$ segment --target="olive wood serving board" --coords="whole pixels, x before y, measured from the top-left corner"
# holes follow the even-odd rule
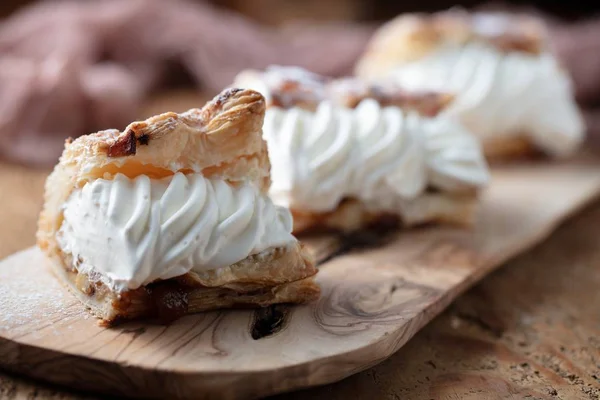
[[[587,157],[559,164],[531,163],[494,169],[492,184],[484,194],[478,222],[472,230],[433,226],[380,235],[372,233],[345,238],[330,236],[307,239],[321,265],[318,280],[324,291],[319,301],[307,306],[276,306],[259,310],[240,310],[204,313],[185,317],[168,326],[139,322],[129,323],[112,328],[102,328],[48,271],[43,256],[37,248],[29,248],[0,262],[0,367],[45,380],[87,390],[133,396],[236,399],[253,398],[336,381],[374,365],[389,357],[462,292],[509,258],[541,241],[563,220],[600,194],[600,161]]]

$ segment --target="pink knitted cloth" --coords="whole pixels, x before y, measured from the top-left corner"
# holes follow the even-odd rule
[[[204,3],[193,3],[180,0],[105,0],[87,1],[72,0],[59,2],[43,2],[26,9],[0,24],[0,157],[29,164],[46,165],[56,162],[65,138],[109,128],[122,128],[135,117],[139,106],[149,91],[155,89],[173,73],[173,64],[181,67],[191,76],[196,87],[215,92],[230,84],[236,73],[245,68],[263,68],[272,64],[301,66],[325,75],[339,75],[351,72],[352,66],[363,50],[372,32],[372,28],[339,25],[299,26],[293,29],[270,29],[262,27],[235,14],[216,9]]]

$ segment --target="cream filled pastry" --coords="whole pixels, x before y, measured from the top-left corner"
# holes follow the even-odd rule
[[[235,187],[220,179],[208,179],[199,174],[184,174],[179,172],[170,177],[155,180],[143,175],[131,179],[119,173],[112,180],[98,179],[73,192],[64,206],[64,219],[57,236],[61,250],[83,260],[78,266],[79,271],[99,272],[116,290],[133,289],[157,281],[184,275],[191,271],[199,273],[227,266],[271,248],[292,246],[297,242],[292,235],[292,217],[288,210],[274,205],[270,199],[251,184],[242,184]]]
[[[44,208],[39,220],[38,245],[50,258],[55,271],[93,312],[108,324],[121,319],[159,316],[162,320],[170,320],[187,313],[225,307],[307,302],[316,298],[320,292],[313,280],[316,270],[308,253],[292,234],[292,217],[289,210],[273,203],[267,195],[270,183],[268,154],[261,132],[265,109],[264,97],[251,90],[229,89],[218,96],[201,110],[195,109],[182,114],[168,113],[130,124],[124,132],[104,131],[67,142],[59,163],[47,181]]]
[[[478,190],[487,183],[489,175],[478,141],[458,123],[435,115],[451,100],[446,96],[433,93],[409,93],[398,89],[370,86],[351,79],[324,82],[317,92],[303,86],[303,79],[295,69],[286,77],[285,68],[277,67],[262,73],[245,71],[234,84],[266,90],[272,100],[267,110],[263,131],[268,144],[272,166],[272,180],[271,195],[276,203],[289,207],[293,211],[296,231],[320,227],[354,229],[387,216],[399,218],[408,225],[437,220],[466,223],[471,220]]]
[[[357,65],[356,73],[365,80],[391,81],[413,90],[433,90],[454,93],[457,97],[443,112],[445,116],[458,120],[482,139],[486,155],[492,158],[505,158],[539,150],[551,156],[560,157],[572,154],[582,142],[585,128],[573,95],[569,76],[561,67],[552,53],[543,27],[535,20],[498,14],[469,14],[458,10],[430,15],[404,15],[386,24],[374,37],[367,51]]]

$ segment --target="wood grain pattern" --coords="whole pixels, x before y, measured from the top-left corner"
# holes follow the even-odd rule
[[[323,299],[311,306],[290,309],[278,333],[256,340],[252,339],[251,330],[256,313],[238,311],[206,314],[187,317],[168,327],[130,324],[114,329],[101,329],[43,268],[43,257],[33,248],[9,258],[0,265],[0,362],[5,367],[34,376],[74,386],[114,393],[231,398],[253,397],[335,381],[373,365],[388,357],[463,290],[509,257],[541,240],[565,217],[598,194],[600,178],[596,161],[582,161],[563,165],[510,167],[495,172],[493,186],[486,194],[479,224],[472,232],[432,227],[396,234],[386,246],[342,255],[323,264],[319,279],[324,288]],[[336,247],[326,244],[322,255]],[[17,269],[21,272],[17,279],[13,272]]]
[[[318,399],[336,400],[359,399],[420,400],[497,400],[504,399],[559,400],[563,399],[600,400],[600,245],[600,202],[596,201],[594,205],[563,225],[546,241],[506,264],[461,296],[443,313],[423,329],[392,357],[375,367],[334,384],[279,396],[271,400],[295,400]],[[20,393],[30,393],[22,383]]]

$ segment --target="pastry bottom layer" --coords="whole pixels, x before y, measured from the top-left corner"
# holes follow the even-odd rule
[[[311,213],[291,209],[294,219],[294,234],[316,231],[329,230],[334,230],[346,232],[355,231],[368,226],[391,220],[398,221],[406,226],[410,226],[427,223],[444,223],[462,226],[471,226],[474,221],[478,203],[478,197],[477,192],[452,196],[444,193],[430,192],[403,204],[401,213],[381,212],[370,210],[360,201],[352,198],[346,199],[333,211],[325,213]]]
[[[486,157],[490,163],[509,161],[513,159],[519,159],[535,157],[541,155],[541,153],[533,144],[530,140],[522,136],[510,136],[508,137],[492,137],[482,139],[483,150]]]
[[[145,318],[156,318],[163,323],[167,323],[185,315],[205,311],[226,308],[235,308],[261,307],[281,303],[304,303],[316,300],[320,294],[320,287],[313,281],[317,270],[304,249],[299,245],[291,249],[277,249],[251,256],[225,269],[202,276],[194,273],[150,284],[137,289],[116,293],[100,281],[92,281],[88,275],[66,267],[70,262],[69,257],[50,259],[51,268],[60,281],[105,325],[109,326],[121,321]],[[271,272],[278,271],[278,275]]]

